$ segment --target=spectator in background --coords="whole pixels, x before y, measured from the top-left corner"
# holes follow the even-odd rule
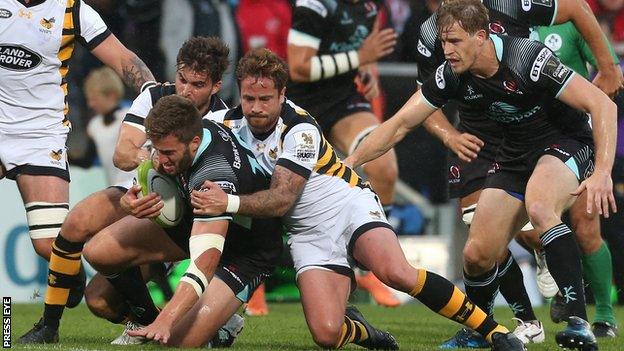
[[[624,42],[624,1],[620,0],[586,0],[589,5],[601,24],[605,32],[610,39],[615,42]]]
[[[87,126],[87,133],[95,144],[98,157],[104,169],[108,186],[127,182],[133,178],[133,173],[120,170],[113,165],[113,160],[114,146],[116,143],[121,123],[128,108],[121,108],[120,103],[124,95],[124,87],[122,82],[112,69],[105,67],[94,70],[88,74],[84,86],[84,92],[88,107],[92,109],[96,114],[90,121]]]
[[[267,48],[274,52],[282,59],[286,59],[287,55],[287,40],[288,34],[291,24],[292,10],[291,6],[287,0],[241,0],[236,10],[236,20],[239,26],[243,52],[247,52],[253,49],[262,48]]]

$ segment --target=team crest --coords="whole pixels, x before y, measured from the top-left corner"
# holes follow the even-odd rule
[[[53,150],[50,152],[50,156],[53,160],[58,161],[60,161],[62,157],[63,151],[64,150],[60,149],[56,151]]]
[[[314,143],[312,135],[309,133],[303,133],[302,136],[305,143],[309,145],[313,145]]]
[[[277,147],[273,148],[275,149],[270,149],[269,152],[269,157],[273,159],[277,159]]]
[[[51,30],[55,22],[55,18],[53,17],[49,18],[51,19],[42,18],[40,21],[40,24],[43,28],[47,30]]]

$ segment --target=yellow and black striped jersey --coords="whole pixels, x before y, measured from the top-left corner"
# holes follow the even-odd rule
[[[252,133],[243,114],[240,106],[229,111],[223,115],[223,123],[235,131],[248,146],[262,167],[272,175],[276,166],[284,167],[307,179],[302,195],[284,218],[291,235],[332,217],[353,196],[368,186],[352,169],[344,165],[322,133],[321,129],[313,117],[292,102],[287,100],[282,107],[281,114],[272,133],[268,135],[257,136]]]
[[[49,129],[65,121],[65,116],[68,112],[66,75],[69,69],[68,63],[73,53],[75,41],[79,42],[89,49],[93,49],[109,36],[110,32],[100,16],[88,5],[81,0],[38,0],[30,1],[27,6],[23,1],[10,0],[0,2],[0,77],[0,132],[15,134]]]

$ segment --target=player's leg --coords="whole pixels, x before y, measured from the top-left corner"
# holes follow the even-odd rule
[[[582,278],[582,267],[579,250],[569,227],[562,222],[561,215],[573,203],[574,199],[570,194],[578,187],[579,182],[578,177],[562,160],[552,155],[545,155],[540,157],[527,184],[526,191],[526,208],[532,224],[541,235],[541,240],[549,269],[564,297],[571,316],[567,329],[557,334],[557,342],[567,347],[576,347],[581,343],[590,347],[595,344],[595,339],[589,328],[585,306],[584,288]],[[575,167],[578,173],[579,167]]]
[[[353,272],[349,265],[346,250],[347,238],[344,234],[348,218],[337,213],[333,217],[304,233],[290,235],[289,244],[295,270],[297,274],[297,282],[301,295],[301,299],[306,321],[315,343],[324,348],[339,348],[348,343],[353,343],[370,348],[387,349],[397,349],[398,345],[390,333],[380,331],[367,322],[359,312],[353,308],[346,308],[347,299],[354,286]]]
[[[95,269],[106,277],[119,293],[123,295],[134,314],[137,322],[143,325],[150,324],[158,314],[158,310],[155,306],[144,283],[143,277],[139,269],[139,265],[156,262],[173,262],[187,258],[188,254],[160,227],[146,219],[138,219],[131,216],[127,216],[102,230],[85,245],[83,252],[84,256]]]
[[[617,325],[611,302],[611,288],[613,272],[611,254],[609,249],[601,236],[600,219],[597,213],[591,214],[587,214],[585,209],[587,192],[583,192],[575,202],[569,211],[572,228],[576,236],[577,241],[581,250],[584,276],[592,291],[596,302],[596,314],[594,318],[593,327],[595,333],[597,337],[616,337]]]

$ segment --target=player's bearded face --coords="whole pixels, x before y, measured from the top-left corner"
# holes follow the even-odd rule
[[[194,141],[188,144],[182,143],[173,135],[168,136],[158,140],[153,140],[153,147],[156,149],[155,158],[157,166],[157,170],[162,173],[175,176],[185,171],[191,167],[193,159],[193,153],[197,150],[199,143]]]
[[[244,115],[248,122],[253,133],[265,133],[271,131],[275,126],[279,117],[284,99],[285,88],[279,91],[272,79],[264,77],[247,77],[241,81],[241,105]]]
[[[476,59],[478,44],[476,37],[476,35],[472,36],[467,32],[456,22],[450,27],[442,29],[440,37],[442,42],[445,58],[455,73],[462,73],[470,69]]]
[[[220,82],[213,84],[208,73],[195,71],[188,67],[184,66],[180,66],[177,71],[175,85],[177,94],[186,98],[189,99],[202,115],[208,112],[211,96],[219,90],[220,86]]]

